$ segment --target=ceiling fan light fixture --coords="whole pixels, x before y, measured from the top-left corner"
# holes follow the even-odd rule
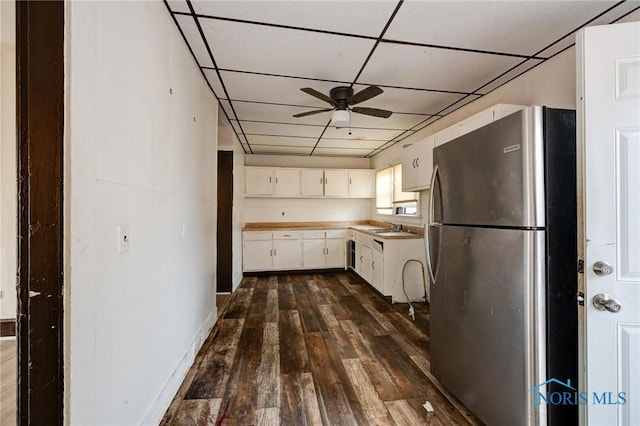
[[[333,110],[330,125],[339,128],[344,128],[350,126],[350,111],[346,110]]]

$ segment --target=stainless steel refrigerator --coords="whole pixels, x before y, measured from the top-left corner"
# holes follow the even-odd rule
[[[577,299],[575,112],[532,105],[434,149],[434,164],[425,242],[432,283],[431,292],[431,371],[440,382],[487,425],[577,424],[577,406],[536,404],[533,393],[544,389],[537,386],[552,378],[577,384]]]

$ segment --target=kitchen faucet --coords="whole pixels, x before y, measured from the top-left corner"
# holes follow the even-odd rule
[[[391,225],[391,231],[394,232],[398,232],[402,231],[402,225],[400,224],[396,224],[389,222],[385,222]]]

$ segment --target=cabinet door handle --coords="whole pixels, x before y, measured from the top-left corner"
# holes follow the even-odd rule
[[[353,179],[349,178],[349,184],[352,184],[352,180]]]
[[[273,256],[273,250],[270,250],[270,256]]]
[[[275,181],[276,185],[278,183],[278,179],[276,176]]]
[[[372,269],[375,269],[375,261],[373,261],[372,264]]]
[[[414,168],[416,167],[415,163],[416,161],[415,157],[413,160],[412,158],[412,167]]]
[[[273,249],[273,255],[276,256],[277,254],[276,249]]]
[[[320,181],[321,185],[323,183],[323,179],[321,176]]]
[[[360,261],[362,264],[363,260],[363,256],[360,256]]]
[[[289,237],[292,235],[288,234],[283,234],[283,237]]]
[[[269,179],[269,183],[272,183],[272,178],[270,175]]]

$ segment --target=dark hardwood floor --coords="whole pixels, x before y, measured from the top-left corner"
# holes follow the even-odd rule
[[[407,313],[407,305],[391,305],[351,272],[333,272],[321,274],[268,275],[245,277],[225,308],[163,419],[161,425],[204,425],[208,424],[237,425],[394,425],[449,425],[480,424],[477,419],[438,384],[429,371],[428,305],[416,303],[416,323],[412,322]]]

